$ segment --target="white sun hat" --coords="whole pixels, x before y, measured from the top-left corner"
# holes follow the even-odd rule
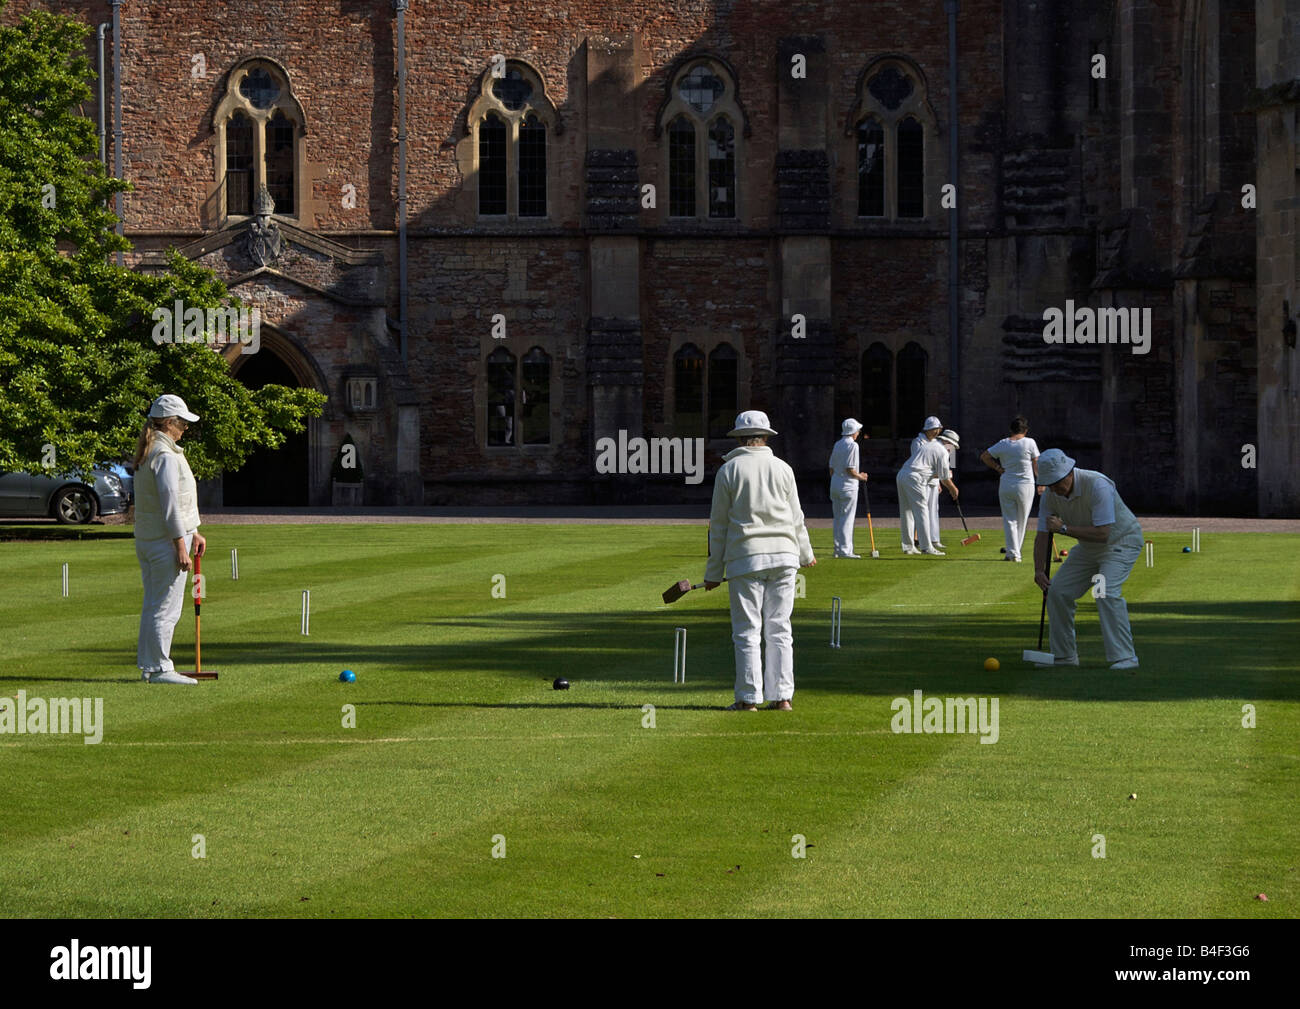
[[[179,417],[191,423],[199,421],[199,417],[188,410],[186,404],[178,395],[164,394],[155,399],[151,405],[148,416],[154,418]]]
[[[1038,481],[1040,485],[1049,486],[1059,482],[1075,468],[1075,460],[1059,449],[1052,448],[1043,452],[1038,459]]]
[[[922,430],[927,431],[937,429],[941,429],[943,426],[938,417],[934,416],[930,416],[925,419]]]
[[[737,415],[734,428],[726,435],[730,438],[763,435],[773,436],[778,433],[771,428],[769,418],[765,412],[754,410],[748,410]]]
[[[843,421],[841,431],[842,436],[849,436],[858,431],[862,430],[863,425],[853,418],[848,418]]]
[[[949,443],[955,448],[960,448],[960,442],[958,433],[950,429],[944,429],[939,436],[939,439]]]

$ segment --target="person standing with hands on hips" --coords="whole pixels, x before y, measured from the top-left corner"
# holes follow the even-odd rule
[[[1037,532],[1034,547],[1036,584],[1047,594],[1051,649],[1056,665],[1079,666],[1074,619],[1077,599],[1096,585],[1095,595],[1106,656],[1112,670],[1133,669],[1139,666],[1122,589],[1144,547],[1143,528],[1121,498],[1113,481],[1099,472],[1075,468],[1075,461],[1059,449],[1049,449],[1038,458],[1038,476],[1046,488],[1040,500]],[[1050,534],[1068,535],[1079,541],[1050,580],[1045,572],[1049,564]]]
[[[176,672],[169,654],[175,627],[181,615],[186,575],[192,568],[191,553],[202,557],[207,543],[199,532],[196,481],[179,443],[189,424],[199,420],[177,395],[161,395],[152,404],[137,444],[135,459],[135,545],[143,582],[143,601],[138,641],[137,662],[146,683],[197,684],[197,679]]]
[[[999,496],[1004,525],[1005,561],[1020,562],[1023,541],[1027,531],[1027,521],[1032,508],[1037,476],[1039,450],[1035,441],[1027,436],[1028,422],[1024,416],[1018,415],[1010,423],[1010,435],[991,446],[981,454],[981,461],[1000,475]]]
[[[859,471],[859,447],[856,441],[863,426],[852,417],[842,422],[842,437],[834,446],[828,462],[830,473],[830,493],[834,514],[833,532],[834,550],[833,557],[840,558],[861,559],[853,550],[853,526],[860,483],[868,479],[867,475]]]
[[[765,412],[751,410],[740,413],[727,437],[738,438],[740,445],[726,455],[715,479],[709,528],[710,552],[703,581],[708,592],[728,579],[736,672],[735,701],[727,710],[754,711],[766,696],[773,710],[790,710],[794,690],[792,616],[798,567],[816,564],[800,503],[793,470],[766,445],[769,437],[776,435]],[[765,648],[760,661],[760,636]]]

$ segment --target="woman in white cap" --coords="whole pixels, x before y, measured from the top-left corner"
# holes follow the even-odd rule
[[[1038,480],[1038,460],[1040,453],[1036,442],[1027,436],[1028,422],[1024,416],[1018,414],[1011,422],[1009,435],[981,453],[981,461],[1000,475],[999,498],[1004,525],[1005,561],[1020,562],[1023,542]]]
[[[853,526],[860,483],[868,479],[867,475],[859,471],[859,447],[856,441],[863,426],[852,417],[842,421],[842,437],[834,446],[828,462],[830,473],[830,495],[834,514],[833,533],[835,558],[861,559],[853,550]]]
[[[800,504],[793,470],[767,447],[767,438],[776,435],[765,412],[751,410],[740,413],[729,436],[739,439],[740,445],[726,455],[715,479],[709,528],[710,552],[704,579],[706,591],[716,588],[726,578],[729,588],[736,672],[735,701],[727,710],[752,711],[766,698],[771,709],[790,710],[794,687],[791,618],[795,595],[797,567],[816,564]],[[760,662],[760,636],[765,648]]]
[[[943,429],[942,424],[937,416],[929,416],[924,421],[922,430],[913,440],[910,447],[911,456],[915,456],[918,450],[938,437]],[[938,541],[937,522],[939,483],[937,479],[927,482],[926,497],[927,515],[934,517],[935,530],[933,539]],[[904,552],[918,552],[907,548],[919,547],[924,551],[926,542],[917,541],[904,542]],[[902,502],[900,497],[900,513],[901,515]]]
[[[930,531],[930,509],[929,496],[931,480],[943,484],[953,500],[957,500],[958,490],[952,480],[947,442],[936,437],[922,442],[898,472],[896,482],[899,498],[902,549],[905,554],[921,553],[944,556],[944,552],[935,546]],[[912,544],[914,540],[923,546],[919,549]]]
[[[1047,593],[1051,649],[1056,665],[1079,666],[1074,620],[1077,598],[1094,589],[1105,652],[1111,669],[1130,669],[1139,667],[1122,588],[1144,547],[1142,526],[1120,498],[1114,482],[1099,472],[1075,468],[1075,461],[1059,449],[1049,449],[1038,458],[1038,475],[1045,489],[1041,499],[1034,547],[1036,584]],[[1048,574],[1050,534],[1063,534],[1079,540],[1051,579]]]
[[[205,539],[197,530],[200,523],[195,479],[182,449],[178,445],[189,424],[199,420],[177,395],[161,395],[153,402],[136,446],[134,486],[135,504],[135,544],[143,581],[143,602],[138,641],[137,662],[144,680],[151,683],[196,684],[197,679],[176,672],[169,653],[175,626],[181,615],[186,574],[192,567],[191,552],[201,557],[205,550]]]

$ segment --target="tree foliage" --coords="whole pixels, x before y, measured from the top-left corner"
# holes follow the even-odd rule
[[[157,344],[152,340],[154,310],[181,300],[186,308],[213,308],[236,303],[213,272],[170,252],[166,270],[154,272],[117,267],[114,254],[132,247],[112,230],[117,222],[109,206],[114,194],[131,186],[109,176],[98,159],[96,128],[77,108],[90,99],[94,72],[85,55],[89,27],[69,17],[36,11],[14,25],[0,25],[0,471],[41,472],[49,444],[60,472],[131,454],[150,401],[163,392],[179,394],[203,421],[185,440],[187,455],[196,475],[206,478],[237,467],[259,446],[278,447],[324,407],[325,397],[313,390],[273,386],[250,391],[231,376],[225,358],[206,342]]]

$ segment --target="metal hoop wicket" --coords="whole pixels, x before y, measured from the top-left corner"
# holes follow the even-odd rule
[[[306,589],[302,591],[301,631],[301,635],[309,635],[310,611],[310,590]]]
[[[1192,552],[1197,553],[1201,552],[1201,546],[1200,527],[1194,527],[1192,531]]]
[[[238,580],[238,566],[237,549],[231,549],[231,576],[232,580]]]
[[[1149,541],[1145,545],[1145,562],[1147,567],[1154,567],[1154,543]]]
[[[675,630],[674,655],[674,683],[686,683],[686,628],[678,626]]]
[[[832,597],[831,604],[831,624],[830,647],[836,649],[840,648],[841,617],[842,601],[841,597]]]

